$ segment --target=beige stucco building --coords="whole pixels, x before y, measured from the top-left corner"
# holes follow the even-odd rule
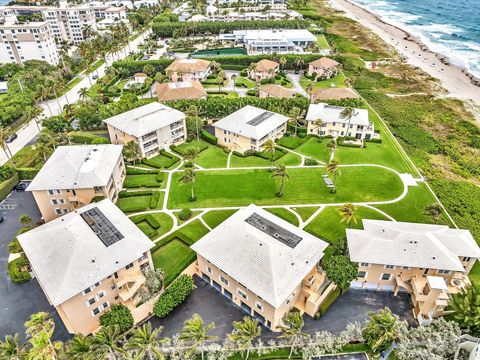
[[[256,81],[260,81],[265,79],[269,79],[275,76],[279,72],[280,68],[280,64],[274,61],[266,59],[263,59],[256,63],[253,68],[248,70],[248,77]]]
[[[201,59],[175,59],[166,69],[166,73],[169,78],[172,82],[177,82],[200,81],[205,80],[210,73],[211,72],[210,63],[209,61]]]
[[[421,325],[429,324],[437,316],[443,315],[451,295],[459,292],[471,283],[467,276],[480,254],[480,249],[468,230],[451,229],[445,225],[438,225],[383,221],[379,220],[363,220],[364,230],[346,229],[350,260],[359,264],[358,278],[350,285],[355,288],[389,291],[395,292],[406,291],[410,293],[413,304],[413,314]]]
[[[168,149],[170,145],[183,143],[186,139],[187,133],[185,118],[185,114],[179,111],[162,104],[154,102],[123,113],[104,120],[107,125],[111,142],[114,144],[120,144],[124,145],[131,141],[136,141],[139,145],[141,153],[141,157],[151,157],[157,155],[161,149]]]
[[[309,63],[307,72],[310,77],[315,73],[316,75],[315,81],[317,78],[324,79],[328,79],[333,77],[337,75],[339,71],[340,67],[340,63],[334,60],[329,58],[325,57],[318,59]]]
[[[99,329],[99,317],[114,304],[122,304],[129,308],[136,323],[144,319],[152,312],[154,299],[141,304],[139,292],[144,286],[146,280],[144,272],[153,268],[150,250],[154,245],[119,208],[108,199],[96,203],[91,204],[20,235],[18,239],[30,263],[31,269],[49,302],[54,306],[68,331],[73,334],[89,334]]]
[[[197,253],[196,272],[205,281],[248,314],[258,319],[261,323],[274,331],[279,331],[284,317],[293,307],[314,317],[323,299],[336,287],[326,279],[325,275],[318,265],[328,244],[270,213],[254,205],[241,209],[190,247]]]
[[[354,113],[351,119],[341,116],[345,107],[334,106],[324,103],[310,104],[306,117],[308,134],[316,134],[322,136],[344,137],[343,136],[353,137],[357,140],[368,140],[379,136],[374,132],[374,125],[369,119],[368,110],[364,109],[354,109]],[[316,122],[319,120],[321,121],[321,126]]]
[[[106,144],[104,145],[82,145],[62,146],[58,147],[29,185],[26,190],[31,191],[41,212],[43,220],[47,222],[60,216],[82,207],[90,203],[94,197],[103,197],[116,201],[119,192],[121,191],[126,174],[122,153],[122,146]]]
[[[287,128],[288,117],[280,114],[268,111],[248,105],[214,123],[215,135],[218,139],[218,144],[242,153],[248,150],[262,151],[262,146],[269,140],[274,140],[283,136]]]

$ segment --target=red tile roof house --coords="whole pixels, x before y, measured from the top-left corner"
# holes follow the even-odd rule
[[[340,63],[332,59],[326,58],[324,57],[309,63],[307,74],[311,76],[316,72],[316,79],[319,78],[324,79],[328,79],[336,75],[339,71]]]
[[[266,79],[269,79],[273,77],[278,73],[280,68],[280,64],[276,62],[267,59],[263,59],[256,63],[254,69],[249,69],[248,74],[249,78],[254,79],[252,80],[258,81]]]

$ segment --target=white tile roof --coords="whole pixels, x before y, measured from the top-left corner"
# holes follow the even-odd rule
[[[278,307],[285,302],[288,297],[312,269],[321,259],[328,244],[321,240],[253,204],[245,208],[240,210],[194,244],[191,248],[237,281],[275,307]],[[255,213],[303,239],[293,249],[276,238],[249,224],[244,220]]]
[[[246,43],[250,43],[258,41],[289,41],[287,42],[305,41],[316,42],[317,38],[309,31],[305,29],[262,29],[260,30],[234,30],[233,33],[237,38],[243,39]]]
[[[280,126],[286,123],[290,119],[283,115],[248,105],[212,124],[219,129],[225,130],[253,139],[261,139]],[[267,118],[256,126],[248,124],[248,122],[265,113]]]
[[[62,303],[99,281],[104,279],[133,261],[141,257],[143,253],[155,246],[142,231],[108,199],[99,202],[90,204],[76,211],[63,216],[18,236],[19,241],[50,303],[55,306]],[[124,237],[120,240],[107,247],[92,230],[79,214],[84,213],[96,206]]]
[[[57,148],[27,188],[27,191],[63,189],[73,189],[92,188],[95,186],[106,186],[111,178],[114,168],[122,155],[122,145],[103,144],[105,145],[83,145],[61,146]]]
[[[319,103],[317,104],[310,104],[306,117],[306,121],[315,121],[321,119],[325,123],[348,123],[348,119],[341,118],[341,112],[346,108],[337,106],[332,106],[325,103]],[[370,123],[368,116],[368,110],[364,109],[355,109],[356,115],[354,115],[350,121],[350,124],[368,126]]]
[[[353,262],[378,264],[458,271],[465,271],[458,257],[462,256],[480,258],[480,249],[469,231],[465,230],[451,229],[445,225],[424,224],[401,222],[394,222],[378,220],[367,220],[363,219],[364,230],[347,229],[346,232],[350,258]]]
[[[169,125],[186,117],[184,113],[157,102],[154,102],[131,110],[104,120],[104,122],[122,131],[127,134],[138,138],[144,135]]]

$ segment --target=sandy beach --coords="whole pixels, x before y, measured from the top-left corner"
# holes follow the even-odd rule
[[[474,77],[464,70],[448,63],[448,60],[440,54],[430,51],[426,45],[420,40],[409,33],[393,25],[386,23],[376,15],[354,4],[347,0],[330,0],[330,4],[335,8],[344,12],[350,18],[357,21],[364,26],[370,29],[387,43],[396,48],[399,53],[412,65],[420,68],[431,76],[440,80],[443,87],[449,92],[448,96],[458,98],[468,102],[476,107],[480,107],[480,80]]]

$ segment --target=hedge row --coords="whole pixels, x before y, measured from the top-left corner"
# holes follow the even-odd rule
[[[275,161],[277,160],[286,154],[287,152],[286,150],[276,147],[275,150],[275,152],[273,156],[273,161]],[[272,154],[268,152],[262,151],[264,152],[255,152],[254,155],[255,156],[265,159],[270,161],[272,158]]]
[[[186,154],[188,147],[187,148],[181,147],[177,146],[173,144],[170,147],[171,150],[179,154],[184,156]],[[205,150],[209,147],[207,144],[201,143],[199,143],[195,146],[199,152],[201,152]]]
[[[137,175],[152,174],[156,174],[159,172],[156,170],[150,170],[142,169],[127,167],[126,172],[127,175]]]
[[[146,190],[131,192],[129,192],[125,190],[121,191],[120,191],[118,195],[119,198],[123,198],[139,196],[151,196],[153,192],[152,190]]]
[[[160,192],[156,191],[152,194],[152,196],[150,200],[150,208],[154,209],[158,207],[158,203],[160,198]],[[152,226],[153,228],[153,225]]]
[[[19,177],[18,173],[15,173],[11,178],[0,183],[0,201],[1,201],[6,198],[13,188],[15,186],[19,183]]]
[[[18,168],[16,169],[20,180],[31,180],[37,175],[40,170],[39,168]]]
[[[365,142],[378,143],[382,143],[382,139],[378,138],[374,138],[367,140],[366,138]]]
[[[201,133],[201,137],[206,141],[214,145],[217,145],[218,140],[217,137],[216,137],[208,132],[206,130],[202,129],[200,135]]]
[[[194,290],[195,286],[192,277],[184,274],[179,276],[160,296],[154,306],[153,312],[157,317],[162,318],[166,316],[186,299],[190,293]]]

